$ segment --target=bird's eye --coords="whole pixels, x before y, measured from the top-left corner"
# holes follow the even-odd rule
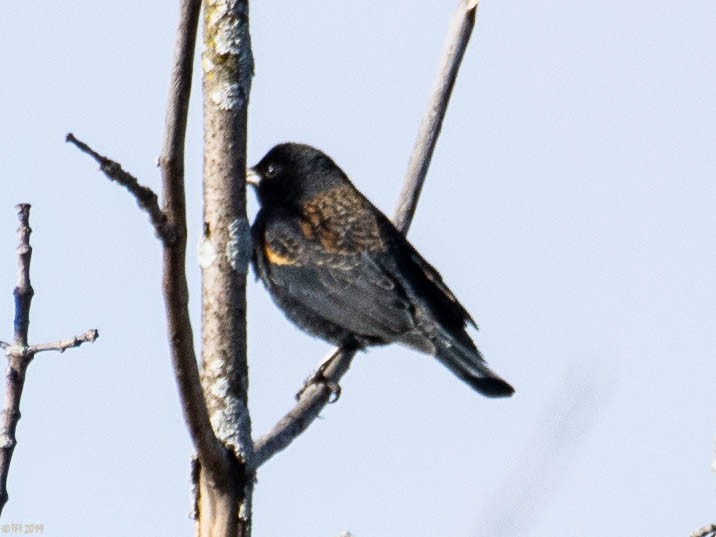
[[[273,164],[268,164],[264,172],[264,175],[268,180],[277,176],[279,172],[279,168],[277,165]]]

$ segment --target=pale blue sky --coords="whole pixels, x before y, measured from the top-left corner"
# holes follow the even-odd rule
[[[410,237],[479,322],[477,342],[492,366],[518,389],[513,400],[480,398],[429,357],[391,346],[360,355],[343,383],[343,395],[302,438],[260,470],[255,498],[254,536],[334,537],[347,528],[357,537],[683,535],[715,519],[716,475],[711,469],[716,418],[716,210],[716,5],[713,1],[533,2],[483,0]],[[32,202],[34,300],[30,338],[39,343],[98,327],[101,337],[95,344],[60,355],[40,355],[30,368],[3,523],[44,523],[47,536],[191,535],[188,461],[191,453],[170,371],[160,290],[159,244],[131,197],[98,174],[95,165],[63,141],[68,130],[115,158],[147,184],[155,187],[176,11],[175,2],[98,2],[76,1],[8,3],[0,27],[4,83],[0,85],[0,167],[4,194],[0,206],[0,321],[0,339],[10,339],[15,268],[15,203]],[[252,25],[256,69],[250,114],[249,161],[256,162],[274,143],[289,140],[311,143],[328,152],[379,207],[391,214],[438,60],[454,2],[312,2],[253,2]],[[264,432],[292,405],[294,392],[329,347],[292,328],[256,282],[249,288],[251,404],[256,435]],[[197,84],[192,110],[188,150],[192,309],[199,330],[199,273],[196,258],[201,206],[201,109]]]

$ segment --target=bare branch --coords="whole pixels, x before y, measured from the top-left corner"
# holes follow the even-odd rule
[[[8,500],[7,479],[14,449],[17,443],[16,436],[17,424],[20,418],[20,402],[24,385],[26,369],[33,357],[22,351],[27,347],[30,305],[34,293],[30,280],[30,267],[32,250],[29,240],[31,232],[29,225],[30,204],[21,204],[16,206],[19,220],[17,253],[18,257],[18,280],[14,292],[15,301],[14,344],[7,350],[15,348],[15,352],[8,354],[9,365],[6,374],[6,387],[0,434],[0,514]]]
[[[464,53],[467,47],[475,21],[479,0],[460,0],[458,8],[453,18],[447,37],[443,58],[437,74],[427,109],[422,121],[409,163],[396,211],[395,221],[397,228],[406,233],[414,214],[446,112],[450,97]]]
[[[231,447],[244,468],[251,467],[253,445],[250,434],[250,420],[247,405],[248,371],[246,356],[246,310],[245,287],[248,264],[251,254],[251,242],[246,210],[246,171],[247,109],[253,71],[253,61],[248,22],[248,2],[244,0],[214,0],[205,4],[203,70],[204,116],[204,227],[201,242],[200,264],[202,269],[203,383],[213,424],[222,440]]]
[[[693,532],[689,537],[716,537],[716,524],[710,524],[699,529]]]
[[[437,141],[455,80],[474,25],[476,11],[479,0],[461,0],[448,34],[447,43],[427,111],[421,124],[405,178],[394,220],[399,230],[406,234],[411,224],[435,145]],[[314,375],[301,393],[297,405],[287,414],[266,434],[255,442],[255,466],[260,466],[279,451],[285,448],[311,424],[330,400],[335,388],[349,368],[356,351],[352,349],[336,348],[329,359],[321,366],[319,374]]]
[[[34,294],[30,279],[30,267],[32,251],[30,240],[31,229],[29,225],[30,204],[21,204],[16,206],[20,223],[17,231],[18,237],[18,280],[14,292],[15,301],[14,340],[12,344],[0,341],[0,346],[4,349],[9,362],[6,374],[6,385],[4,405],[0,422],[0,514],[8,500],[7,481],[11,461],[16,443],[16,430],[20,415],[20,402],[23,390],[27,368],[37,352],[56,350],[62,352],[69,348],[78,346],[85,342],[93,342],[98,336],[97,330],[91,330],[79,336],[51,344],[43,344],[28,346],[28,333],[31,301]]]
[[[176,240],[175,231],[172,225],[167,221],[167,217],[159,207],[157,195],[148,187],[139,184],[137,179],[122,168],[120,164],[96,152],[88,145],[76,138],[72,133],[68,133],[65,140],[74,145],[83,152],[91,156],[100,166],[100,170],[111,180],[116,182],[127,189],[135,198],[139,207],[147,213],[154,228],[161,241],[166,244],[171,244]]]
[[[31,230],[29,223],[30,204],[20,204],[16,206],[20,224],[17,231],[18,237],[17,253],[18,257],[18,278],[16,287],[14,291],[15,305],[14,332],[14,344],[23,347],[27,347],[29,323],[29,315],[31,303],[34,292],[30,280],[30,268],[32,252],[30,241]]]
[[[248,0],[210,0],[204,3],[203,50],[204,157],[203,182],[204,217],[200,251],[200,263],[202,271],[202,382],[213,429],[231,453],[232,471],[228,474],[218,474],[210,468],[201,468],[199,474],[199,535],[248,536],[251,531],[253,476],[253,445],[248,407],[248,369],[246,351],[246,275],[251,252],[250,229],[246,215],[246,165],[247,111],[253,73]]]
[[[138,204],[148,215],[163,246],[163,290],[172,358],[183,412],[192,440],[202,462],[218,475],[227,473],[227,455],[212,429],[201,386],[193,339],[193,332],[188,313],[188,291],[185,268],[186,248],[186,218],[184,176],[184,143],[191,86],[193,62],[201,0],[183,0],[181,4],[165,124],[164,144],[159,161],[162,175],[162,185],[165,207],[161,209],[155,192],[139,183],[135,177],[122,169],[120,164],[98,153],[70,133],[65,139],[96,160],[107,177],[125,187],[135,198]]]
[[[40,352],[51,351],[56,351],[63,353],[68,349],[77,347],[84,343],[93,343],[99,336],[97,329],[91,329],[81,335],[52,343],[48,343],[33,345],[29,347],[28,352],[33,355]]]
[[[176,179],[183,184],[185,141],[188,111],[191,92],[192,72],[199,16],[201,7],[201,0],[183,0],[181,4],[176,38],[174,63],[171,75],[167,105],[163,146],[159,161],[163,174],[171,179]],[[184,201],[183,191],[180,201]],[[177,200],[172,197],[172,202]]]
[[[163,259],[163,291],[173,365],[183,412],[191,438],[201,463],[215,475],[228,474],[228,461],[226,451],[218,440],[211,426],[209,415],[201,385],[188,306],[189,298],[185,267],[187,230],[184,176],[184,144],[192,77],[192,71],[201,0],[182,0],[181,4],[167,107],[163,149],[159,160],[162,177],[162,189],[164,201],[164,213],[175,234],[174,243],[164,242]]]
[[[254,462],[257,468],[278,452],[284,449],[297,437],[307,429],[330,400],[331,396],[334,392],[334,388],[349,368],[356,351],[352,349],[336,348],[323,363],[325,364],[320,374],[311,379],[299,396],[298,402],[294,408],[278,421],[271,431],[257,440],[255,444]]]

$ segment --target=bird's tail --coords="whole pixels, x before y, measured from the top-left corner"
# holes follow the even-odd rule
[[[437,342],[435,357],[456,375],[477,391],[488,397],[510,397],[514,392],[514,388],[490,369],[474,344],[469,346],[452,340],[444,340]]]

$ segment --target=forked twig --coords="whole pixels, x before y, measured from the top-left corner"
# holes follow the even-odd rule
[[[72,143],[81,151],[91,156],[100,166],[100,170],[111,180],[126,188],[135,198],[139,207],[147,213],[158,237],[166,244],[172,245],[176,240],[176,233],[173,226],[169,223],[167,217],[159,206],[158,198],[155,192],[147,186],[141,185],[133,175],[123,169],[120,164],[97,152],[87,144],[76,138],[72,133],[67,133],[66,142]]]
[[[227,474],[228,455],[212,429],[203,392],[194,348],[193,331],[188,312],[188,290],[185,267],[186,247],[186,211],[184,177],[184,145],[192,77],[192,71],[201,0],[182,0],[181,2],[165,123],[164,142],[159,160],[165,209],[160,208],[157,194],[148,187],[141,185],[135,177],[123,169],[120,164],[100,154],[70,133],[65,139],[100,163],[100,170],[111,180],[126,188],[135,198],[140,208],[146,212],[163,246],[163,291],[172,359],[183,413],[193,442],[202,463],[212,471],[213,475]]]
[[[14,449],[17,443],[16,436],[17,425],[20,418],[20,402],[23,390],[27,368],[37,352],[52,350],[63,352],[69,348],[76,347],[86,342],[94,342],[98,336],[97,330],[90,330],[81,335],[54,343],[48,343],[28,346],[28,333],[30,318],[30,306],[34,292],[30,279],[30,267],[32,252],[30,241],[31,229],[29,225],[30,204],[21,204],[16,206],[20,223],[17,231],[18,235],[18,279],[14,292],[15,302],[14,339],[12,343],[0,342],[0,347],[4,350],[9,362],[5,378],[6,382],[4,405],[0,422],[0,514],[8,500],[7,479]]]

